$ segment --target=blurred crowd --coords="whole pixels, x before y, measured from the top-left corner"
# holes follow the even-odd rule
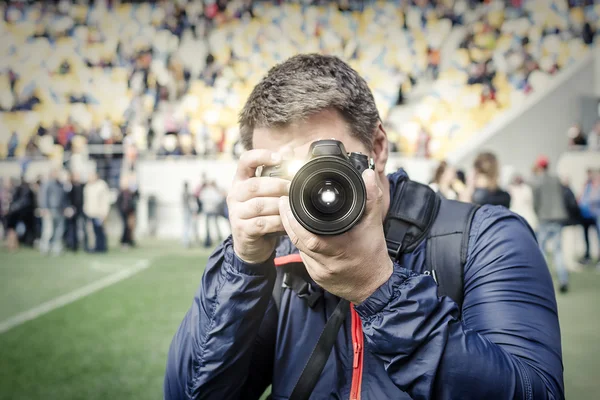
[[[60,255],[64,250],[104,253],[108,250],[106,227],[106,222],[114,202],[122,223],[121,247],[135,246],[134,236],[136,220],[136,206],[139,199],[134,175],[122,175],[116,200],[105,181],[99,178],[95,171],[90,174],[84,183],[78,173],[71,173],[58,169],[52,169],[46,177],[40,177],[32,183],[28,183],[25,179],[0,181],[0,212],[2,236],[9,251],[15,251],[22,245],[31,247],[36,246],[44,254]]]
[[[529,93],[542,76],[549,76],[580,58],[594,39],[598,10],[597,5],[570,7],[565,0],[542,2],[481,2],[461,0],[366,2],[358,1],[304,1],[290,2],[199,0],[140,2],[97,1],[91,2],[62,0],[55,2],[11,2],[0,5],[3,12],[0,75],[0,135],[0,156],[62,156],[62,152],[86,153],[86,145],[122,144],[130,153],[149,150],[160,155],[238,153],[237,112],[255,84],[271,66],[299,52],[317,52],[337,55],[348,61],[369,82],[383,119],[422,80],[437,79],[431,94],[424,99],[414,119],[390,134],[396,149],[408,153],[416,152],[418,131],[425,130],[431,137],[433,154],[439,152],[444,140],[460,134],[470,134],[488,122],[494,112],[518,103],[514,93]],[[457,27],[463,28],[463,40],[448,61],[442,57],[442,47]]]
[[[515,174],[507,188],[502,188],[500,182],[500,165],[496,156],[488,151],[477,156],[470,171],[466,174],[445,162],[440,163],[433,175],[429,186],[446,198],[475,203],[503,206],[522,216],[536,234],[541,248],[551,252],[559,283],[559,289],[563,292],[568,291],[568,271],[562,249],[562,228],[566,226],[581,226],[585,243],[585,252],[578,261],[582,264],[596,264],[600,271],[600,260],[593,261],[591,257],[589,235],[590,227],[595,229],[600,243],[600,170],[587,170],[587,179],[577,199],[567,181],[558,177],[552,170],[548,158],[542,154],[536,159],[532,169],[531,179],[527,180],[520,174]]]
[[[183,245],[187,248],[192,246],[201,244],[199,228],[202,219],[204,219],[205,239],[203,244],[205,248],[211,248],[213,245],[213,240],[218,244],[224,237],[220,225],[221,220],[228,221],[228,212],[226,202],[226,192],[218,186],[217,182],[213,179],[208,179],[204,173],[199,183],[193,191],[189,182],[184,182],[182,196],[183,222],[183,232],[182,237]]]
[[[441,157],[462,139],[476,133],[501,111],[519,105],[527,94],[547,84],[550,77],[583,57],[594,42],[600,11],[600,4],[559,0],[522,2],[449,0],[425,0],[380,2],[346,1],[316,1],[191,0],[139,2],[61,0],[52,2],[2,2],[0,58],[0,157],[64,157],[63,153],[87,154],[89,145],[118,145],[110,150],[134,156],[139,150],[161,155],[200,155],[240,153],[236,115],[253,87],[271,66],[299,52],[315,52],[338,55],[350,63],[370,84],[383,120],[395,104],[400,104],[419,82],[436,80],[428,94],[420,102],[412,118],[389,132],[396,151],[420,155],[424,135],[430,143],[430,154]],[[441,50],[449,37],[462,38],[445,60]]]
[[[590,132],[586,134],[580,124],[573,124],[567,132],[568,142],[570,149],[580,149],[592,151],[600,151],[600,119],[593,126]]]

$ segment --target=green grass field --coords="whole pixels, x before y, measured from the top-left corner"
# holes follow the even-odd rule
[[[144,242],[140,248],[126,252],[115,249],[107,255],[67,254],[53,258],[44,258],[32,250],[23,250],[15,254],[0,253],[0,326],[11,318],[58,298],[106,280],[118,273],[137,267],[147,267],[134,275],[21,324],[0,334],[0,399],[162,399],[162,382],[167,351],[172,337],[188,307],[200,281],[207,253],[201,250],[184,250],[175,242]],[[596,399],[600,390],[598,375],[600,350],[600,274],[590,270],[572,275],[572,292],[559,298],[565,372],[567,399]]]

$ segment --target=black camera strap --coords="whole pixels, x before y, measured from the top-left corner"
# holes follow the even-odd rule
[[[332,349],[337,339],[338,333],[349,311],[350,303],[344,299],[340,299],[339,303],[327,321],[325,327],[322,332],[298,380],[295,385],[289,400],[305,400],[309,398],[320,377],[328,359]]]

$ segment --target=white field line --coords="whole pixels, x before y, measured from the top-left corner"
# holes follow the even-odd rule
[[[0,334],[5,332],[28,321],[38,318],[40,316],[78,300],[132,276],[149,267],[150,263],[149,260],[138,260],[132,267],[117,272],[89,284],[73,291],[46,302],[27,311],[21,313],[9,318],[4,321],[0,322]]]
[[[117,270],[120,270],[125,269],[129,267],[128,265],[118,264],[114,264],[106,262],[100,262],[94,261],[90,263],[90,268],[94,270],[106,273],[109,272],[113,272]]]

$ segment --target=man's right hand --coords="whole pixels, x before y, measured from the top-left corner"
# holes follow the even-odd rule
[[[257,149],[245,152],[240,159],[232,187],[227,197],[227,201],[232,231],[234,250],[237,257],[246,262],[256,264],[261,263],[269,259],[275,249],[278,236],[269,234],[280,232],[285,232],[279,213],[279,197],[288,195],[290,182],[283,179],[271,177],[256,177],[256,169],[261,166],[273,166],[281,163],[281,155],[270,151]]]

